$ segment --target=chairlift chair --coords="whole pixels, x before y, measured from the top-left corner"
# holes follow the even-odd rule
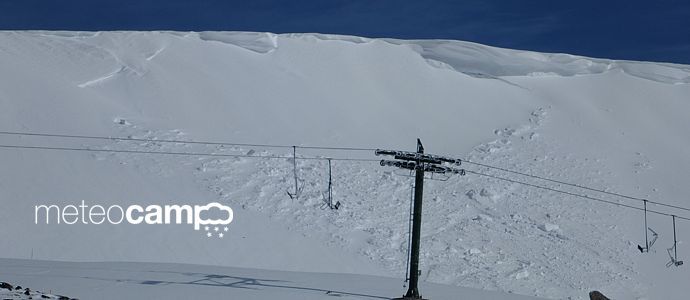
[[[649,240],[647,246],[644,247],[640,245],[638,245],[638,250],[642,253],[649,252],[649,251],[658,239],[658,233],[657,233],[652,229],[649,226],[647,229],[650,233],[651,231],[652,237],[650,241]]]
[[[332,210],[338,210],[341,204],[338,200],[336,203],[333,203],[333,199],[332,186],[333,186],[332,179],[332,175],[331,158],[328,158],[328,172],[329,170],[328,177],[328,191],[327,191],[322,194],[324,203],[320,206],[322,210],[328,208]]]
[[[645,232],[645,246],[638,245],[637,247],[640,252],[642,253],[649,252],[649,251],[654,244],[658,238],[658,234],[653,230],[649,227],[647,225],[647,200],[644,200],[644,224],[646,229]],[[649,239],[648,232],[652,232],[652,237],[651,242]]]
[[[669,253],[670,260],[666,265],[667,268],[673,266],[674,266],[678,267],[683,265],[683,261],[679,260],[678,261],[677,251],[677,247],[678,243],[676,235],[676,221],[675,223],[676,216],[672,215],[673,222],[673,226],[674,240],[673,246],[667,249],[668,255]]]

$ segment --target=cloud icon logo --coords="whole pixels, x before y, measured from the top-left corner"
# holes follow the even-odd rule
[[[233,210],[229,207],[216,202],[213,202],[206,205],[201,206],[195,205],[195,214],[194,229],[199,230],[201,225],[226,225],[232,222],[234,215]],[[202,212],[211,210],[212,208],[216,208],[220,210],[228,213],[227,218],[223,219],[203,219],[201,216]]]

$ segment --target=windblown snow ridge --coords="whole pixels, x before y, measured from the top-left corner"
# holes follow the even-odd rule
[[[468,42],[449,40],[407,40],[385,39],[389,42],[402,45],[407,45],[427,59],[443,62],[458,71],[479,77],[524,76],[570,76],[594,74],[598,74],[613,70],[620,70],[632,76],[664,83],[675,84],[685,84],[690,83],[690,67],[685,65],[648,62],[622,61],[606,59],[600,59],[560,53],[543,53],[528,51],[505,49]]]
[[[32,31],[37,36],[50,36],[87,42],[91,39],[102,42],[102,38],[109,38],[115,42],[136,39],[144,37],[164,36],[164,39],[176,38],[183,39],[199,39],[204,41],[221,43],[246,49],[261,54],[269,54],[279,47],[279,40],[302,40],[312,42],[342,41],[357,44],[366,44],[375,41],[383,41],[391,44],[405,46],[416,52],[436,67],[446,67],[478,78],[492,78],[508,76],[571,76],[597,74],[615,70],[621,71],[631,76],[668,84],[690,84],[690,66],[670,63],[640,62],[593,58],[561,53],[542,53],[530,51],[506,49],[469,42],[453,40],[418,40],[376,39],[352,36],[312,33],[275,34],[266,32],[223,32],[213,31],[185,33],[181,32],[75,32],[53,31]],[[5,35],[13,32],[4,32]],[[161,51],[163,48],[154,51]]]

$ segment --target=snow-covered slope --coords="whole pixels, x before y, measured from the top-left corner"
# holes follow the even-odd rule
[[[308,273],[276,271],[227,267],[173,264],[137,263],[72,263],[30,260],[0,259],[0,266],[3,270],[3,281],[20,282],[26,287],[43,293],[56,294],[78,299],[252,299],[262,300],[283,299],[289,300],[328,299],[390,299],[392,295],[399,295],[401,290],[400,281],[390,278],[374,276],[326,273]],[[433,299],[451,299],[464,298],[494,300],[537,300],[538,298],[428,283],[422,283],[421,288],[425,291],[424,296]],[[24,299],[23,294],[0,289],[0,296]]]
[[[690,66],[619,61],[501,49],[458,41],[419,41],[381,40],[332,35],[217,32],[0,32],[0,130],[273,144],[343,146],[413,150],[416,137],[421,137],[429,153],[443,154],[688,207],[685,169],[689,167]],[[327,180],[326,161],[298,160],[299,174],[305,191],[298,202],[285,195],[292,185],[291,161],[278,160],[0,149],[1,239],[16,242],[0,244],[0,257],[79,261],[131,261],[191,263],[293,271],[350,273],[404,278],[410,179],[372,162],[334,161],[335,198],[344,204],[338,212],[319,209]],[[666,249],[672,243],[670,218],[650,216],[650,226],[661,234],[654,253],[639,255],[635,246],[644,240],[641,213],[469,174],[443,182],[427,182],[425,193],[421,279],[425,281],[553,298],[584,298],[589,290],[598,289],[617,298],[681,299],[690,291],[682,282],[689,275],[686,267],[666,269]],[[34,206],[42,204],[78,205],[82,199],[91,205],[203,204],[218,201],[235,208],[235,218],[225,239],[210,239],[186,225],[34,225]],[[62,146],[128,150],[276,154],[289,154],[288,149],[23,137],[0,135],[0,144]],[[635,205],[639,203],[467,165],[468,169]],[[300,155],[374,158],[370,152],[302,150]],[[690,224],[679,221],[679,240],[690,237]],[[684,244],[679,244],[679,258],[690,255]]]

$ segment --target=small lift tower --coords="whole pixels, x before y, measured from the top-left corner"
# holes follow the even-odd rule
[[[443,165],[445,164],[459,166],[462,160],[427,154],[424,154],[424,148],[420,140],[417,138],[417,152],[411,152],[387,150],[376,150],[374,154],[393,156],[394,160],[381,160],[380,166],[391,166],[414,171],[415,175],[414,197],[412,226],[410,263],[409,266],[409,288],[405,295],[401,298],[395,298],[400,300],[423,299],[419,292],[418,286],[419,276],[419,257],[421,229],[422,204],[424,176],[425,173],[450,175],[455,174],[465,175],[466,171]]]

